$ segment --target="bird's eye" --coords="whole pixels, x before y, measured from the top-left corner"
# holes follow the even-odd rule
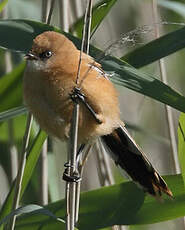
[[[52,52],[50,51],[46,51],[42,53],[38,56],[42,59],[47,59],[51,57],[52,56]]]

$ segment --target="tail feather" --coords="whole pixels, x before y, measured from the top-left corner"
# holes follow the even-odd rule
[[[116,164],[126,171],[127,174],[137,183],[142,186],[145,191],[152,195],[156,197],[161,197],[162,193],[165,193],[171,197],[173,197],[172,193],[165,182],[162,178],[153,167],[146,157],[129,134],[125,127],[120,126],[120,127],[114,130],[111,134],[103,136],[101,138],[103,142],[108,148]]]

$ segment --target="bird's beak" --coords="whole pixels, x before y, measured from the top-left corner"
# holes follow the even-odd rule
[[[27,60],[38,60],[38,57],[34,54],[30,52],[28,53],[23,57]]]

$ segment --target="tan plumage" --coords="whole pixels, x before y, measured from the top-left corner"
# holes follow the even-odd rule
[[[70,125],[74,103],[71,99],[70,95],[76,85],[76,79],[79,62],[80,52],[74,45],[74,44],[63,35],[55,32],[45,32],[34,39],[32,48],[30,52],[27,56],[27,65],[24,76],[24,97],[27,105],[42,128],[50,134],[60,139],[66,139],[69,135]],[[85,95],[87,103],[91,106],[97,117],[101,122],[101,124],[97,122],[84,104],[80,103],[79,130],[79,144],[85,143],[101,136],[103,141],[108,147],[109,151],[113,152],[117,161],[116,163],[126,170],[129,168],[127,172],[134,180],[142,185],[146,191],[153,195],[157,196],[164,192],[171,196],[173,195],[165,183],[133,141],[127,133],[123,123],[120,119],[120,115],[118,101],[117,93],[113,85],[106,77],[99,64],[94,61],[91,57],[83,53],[80,74],[79,82],[83,81],[81,88],[81,92]],[[137,156],[141,162],[141,167],[144,167],[143,171],[143,175],[148,174],[145,179],[138,176],[141,173],[139,171],[133,174],[130,170],[130,164],[134,164],[132,172],[138,163],[133,160],[136,158],[131,156]]]
[[[42,53],[46,50],[50,50],[53,52],[53,56],[45,62],[41,60],[39,65],[37,59],[30,62],[27,66],[24,79],[24,91],[25,101],[32,111],[42,128],[51,134],[61,139],[68,134],[69,126],[71,119],[72,111],[74,103],[71,100],[69,96],[76,84],[75,83],[79,61],[79,52],[73,44],[72,42],[62,35],[54,32],[46,32],[38,37],[33,41],[32,53],[36,55]],[[80,142],[83,142],[88,139],[97,135],[100,136],[111,132],[113,128],[118,127],[120,122],[119,117],[119,111],[117,94],[111,82],[99,75],[97,71],[92,68],[83,83],[81,92],[88,96],[87,100],[98,115],[102,122],[99,126],[92,116],[87,110],[84,105],[81,105],[80,114],[80,121],[79,132]],[[80,72],[80,80],[89,69],[90,65],[95,61],[90,56],[83,54]],[[108,113],[110,108],[112,109],[112,114]],[[100,103],[96,103],[98,99]],[[62,123],[61,120],[65,120]]]

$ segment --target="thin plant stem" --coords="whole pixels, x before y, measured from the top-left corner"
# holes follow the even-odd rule
[[[69,12],[68,14],[69,10],[69,0],[58,0],[59,6],[60,21],[60,25],[63,30],[63,31],[68,32],[69,30]]]
[[[74,220],[74,216],[73,211],[74,213],[74,208],[71,207],[71,198],[73,206],[75,202],[74,200],[74,196],[70,194],[75,192],[73,187],[75,183],[71,183],[67,181],[66,182],[65,190],[66,210],[66,230],[69,230],[74,229],[75,222]],[[59,8],[60,26],[64,31],[68,32],[69,26],[69,24],[68,19],[69,21],[68,12],[68,1],[64,0],[58,0]],[[77,135],[77,133],[72,132],[72,129],[73,125],[71,125],[71,131],[70,129],[71,136],[70,134],[70,139],[68,142],[68,148],[67,161],[70,166],[72,166],[72,154],[76,155],[76,151],[77,151],[75,148],[77,148],[76,145],[77,137],[74,135]],[[71,168],[71,171],[69,167],[67,168],[66,169],[66,173],[69,177],[73,172],[74,168]],[[75,119],[78,119],[75,115],[73,112],[72,122],[74,118]],[[71,145],[72,146],[74,147],[74,152],[73,153],[73,149],[71,149]],[[78,111],[78,108],[74,108],[74,110],[77,109]]]
[[[101,173],[103,177],[103,182],[102,186],[109,185],[111,185],[115,183],[114,180],[114,178],[111,171],[110,166],[110,162],[108,158],[107,153],[105,153],[105,149],[104,149],[102,144],[99,138],[96,143],[98,151],[97,150],[98,162],[100,163],[99,168],[101,169]]]
[[[47,148],[48,140],[46,139],[43,145],[40,158],[41,162],[41,191],[40,190],[41,196],[40,196],[41,198],[41,204],[44,205],[48,204],[48,165]]]
[[[88,9],[86,13],[87,14],[86,17],[86,21],[85,25],[84,30],[87,30],[84,33],[84,40],[83,53],[84,51],[87,55],[89,52],[89,48],[91,33],[91,28],[92,12],[92,6],[93,0],[89,0]]]
[[[78,130],[79,112],[79,105],[77,102],[74,107],[72,119],[71,126],[71,131],[70,140],[71,138],[70,145],[70,157],[71,161],[70,166],[70,176],[73,176],[76,171],[76,163],[77,153],[78,135]],[[75,213],[76,207],[75,209],[76,200],[75,202],[76,197],[75,192],[76,194],[76,182],[70,182],[69,188],[70,206],[70,230],[73,230],[75,225]]]
[[[47,20],[48,11],[49,5],[49,1],[47,0],[42,0],[42,7],[41,18],[42,22],[46,22]]]
[[[165,105],[165,109],[168,126],[169,135],[170,139],[170,143],[172,152],[175,173],[180,173],[181,171],[179,162],[178,157],[178,150],[175,135],[176,131],[174,127],[172,109],[167,105]],[[162,82],[164,82],[166,85],[167,83],[167,77],[165,64],[164,59],[160,59],[158,63],[159,63],[160,74]],[[158,13],[157,4],[156,0],[152,0],[152,6],[153,16],[154,22],[158,20]],[[158,38],[160,34],[159,29],[159,27],[156,23],[155,30],[155,34],[156,38]],[[185,218],[183,218],[183,226],[185,230]]]
[[[70,139],[68,143],[68,164],[71,166],[67,168],[68,172],[67,174],[70,176],[73,176],[76,171],[76,159],[77,155],[78,133],[78,127],[79,109],[79,105],[80,104],[76,103],[73,110],[72,120],[71,124],[70,135]],[[74,229],[75,221],[75,213],[76,207],[75,209],[76,199],[76,194],[75,196],[76,189],[76,182],[68,182],[67,180],[66,185],[65,195],[66,197],[66,229],[68,230],[72,230]]]
[[[9,144],[10,155],[11,163],[11,182],[12,180],[12,183],[15,178],[17,174],[18,170],[18,154],[17,149],[14,143],[14,136],[13,121],[11,118],[8,122],[8,128]]]
[[[91,149],[93,145],[91,144],[89,144],[89,146],[88,144],[83,152],[84,152],[83,160],[82,157],[82,152],[78,163],[78,169],[79,175],[82,179],[82,176],[85,164],[90,153]],[[76,202],[75,206],[76,210],[75,211],[75,221],[77,224],[78,220],[79,213],[80,197],[81,181],[79,181],[78,183],[77,181],[76,190]]]
[[[90,152],[93,146],[93,144],[87,144],[84,149],[83,152],[84,152],[83,157],[82,159],[82,156],[80,161],[79,159],[78,169],[78,173],[79,171],[80,176],[82,176],[84,168],[86,162]]]
[[[89,1],[87,4],[84,21],[83,33],[81,49],[80,54],[79,64],[78,69],[76,83],[78,84],[80,73],[80,68],[82,57],[82,52],[89,53],[90,36],[91,26],[92,8],[92,0],[89,0]],[[76,222],[78,221],[79,211],[79,206],[80,194],[81,182],[78,182],[76,186],[76,192],[75,213],[75,218]],[[82,177],[82,173],[83,169],[80,170],[80,174]],[[87,156],[89,152],[91,147],[90,147],[87,152],[87,155],[84,155]],[[85,156],[84,160],[87,158]],[[82,161],[84,162],[86,161]]]
[[[169,133],[170,141],[173,157],[175,173],[180,173],[180,167],[178,159],[178,155],[177,146],[175,135],[176,132],[174,127],[172,109],[167,105],[165,105],[165,111],[167,119]],[[166,84],[167,84],[167,78],[166,69],[164,61],[164,59],[160,59],[158,63],[159,63],[160,74],[162,82]],[[152,0],[152,7],[154,22],[157,21],[158,21],[158,17],[157,6],[156,0]],[[157,22],[155,25],[155,35],[157,39],[159,36],[159,28]]]
[[[12,182],[15,178],[17,174],[18,168],[18,154],[17,149],[14,143],[14,133],[13,120],[11,119],[9,120],[8,121],[8,127],[9,145],[10,154],[11,166],[11,180]],[[10,72],[12,70],[12,66],[11,55],[7,50],[5,53],[5,65],[6,73]]]
[[[70,194],[75,192],[73,187],[75,183],[71,183],[67,181],[66,180],[65,190],[66,210],[66,230],[69,230],[74,229],[75,222],[74,219],[74,215],[73,213],[75,209],[71,207],[71,198],[73,204],[75,203],[73,195]],[[68,32],[69,26],[69,24],[68,19],[69,21],[68,12],[68,1],[64,0],[58,0],[59,8],[60,25],[63,30],[67,32]],[[76,157],[76,148],[77,134],[77,130],[73,132],[71,128],[75,125],[73,123],[71,126],[70,134],[71,132],[70,139],[68,142],[68,148],[67,161],[70,166],[72,165],[72,154],[74,154]],[[73,172],[74,168],[71,168],[67,167],[65,172],[69,177]],[[73,112],[72,122],[73,120],[73,119],[77,119],[77,123],[78,121],[78,117],[74,117],[76,116]],[[73,150],[71,148],[72,145],[74,148],[74,153]],[[77,109],[78,111],[78,108],[74,108],[74,110]],[[79,126],[75,127],[76,128]],[[72,208],[72,212],[71,210]]]
[[[15,178],[17,174],[18,168],[18,160],[17,149],[14,143],[14,133],[13,122],[12,120],[8,120],[8,127],[9,145],[10,154],[11,168],[11,180],[12,182]],[[5,72],[8,73],[12,70],[12,66],[11,53],[7,51],[5,51]],[[8,18],[8,9],[9,8],[5,7],[2,12],[2,17],[3,19]]]
[[[22,184],[23,177],[26,164],[27,152],[27,148],[28,146],[31,129],[31,128],[33,117],[30,112],[28,115],[26,127],[25,133],[23,138],[22,153],[21,155],[22,157],[16,180],[15,189],[14,199],[13,204],[12,211],[16,210],[18,208],[20,200],[20,196],[21,192]],[[13,230],[14,230],[15,226],[16,216],[14,216],[11,220],[10,225],[10,229]]]
[[[69,161],[70,165],[69,169],[70,173],[70,176],[73,176],[76,171],[76,156],[77,152],[78,136],[78,130],[79,110],[79,104],[75,103],[73,111],[73,113],[71,125],[70,146],[70,159]],[[75,205],[79,203],[79,201],[76,201],[76,197],[78,200],[80,195],[76,196],[76,182],[70,182],[69,187],[69,191],[68,188],[68,186],[67,188],[69,182],[67,182],[66,186],[66,198],[70,197],[69,198],[69,202],[67,201],[66,201],[68,206],[68,202],[69,204],[69,211],[67,208],[67,217],[66,226],[67,230],[74,230],[75,220],[79,218],[77,218],[78,214],[74,212],[77,210],[76,209]],[[82,57],[82,52],[84,51],[85,38],[89,38],[91,36],[87,36],[86,33],[91,30],[87,29],[86,30],[86,26],[91,26],[91,24],[87,23],[87,19],[89,7],[91,0],[87,3],[87,4],[84,22],[84,26],[82,43],[81,48],[78,68],[76,80],[77,85],[78,85],[78,81],[80,74],[80,69]],[[90,43],[86,41],[86,45]],[[85,48],[86,52],[88,48],[88,47]],[[69,195],[67,194],[67,190],[69,193]],[[79,187],[78,190],[80,190]]]
[[[82,14],[82,1],[71,1],[70,3],[72,4],[70,4],[73,16],[76,21]],[[73,33],[73,28],[72,31]]]
[[[108,161],[107,157],[104,152],[105,151],[99,139],[98,139],[95,146],[96,152],[96,162],[98,173],[98,175],[101,187],[102,186],[106,186],[114,184],[114,179],[112,173],[110,169],[109,161]]]
[[[85,38],[87,38],[85,33],[87,32],[86,28],[87,22],[88,11],[89,9],[88,4],[87,2],[87,6],[86,8],[84,20],[83,33],[81,47],[80,53],[79,62],[77,73],[76,82],[77,86],[79,84],[80,70],[81,63],[82,59],[82,52],[84,52],[84,50],[88,50],[90,48],[86,49],[88,48],[84,48],[85,44]],[[89,25],[90,27],[90,24]]]
[[[70,230],[70,182],[66,181],[65,192],[66,209],[66,230]],[[67,151],[68,149],[67,158],[67,162],[70,166],[71,164],[71,151],[70,153],[71,149],[70,147],[71,143],[69,139],[68,144],[68,146]],[[70,175],[70,171],[68,166],[65,171],[65,172],[69,177]]]
[[[51,4],[48,16],[46,22],[48,24],[52,23],[51,22],[51,19],[54,7],[55,1],[56,0],[52,0],[51,3]]]
[[[40,173],[40,185],[41,183],[40,190],[40,201],[42,205],[44,205],[48,204],[48,164],[47,151],[48,139],[46,139],[43,145],[40,157],[40,168],[41,166]],[[48,19],[48,14],[52,7],[53,6],[49,6],[49,0],[42,0],[42,22],[47,23]]]
[[[107,178],[107,175],[105,174],[103,161],[100,150],[97,142],[95,148],[96,148],[95,152],[96,150],[96,163],[98,175],[99,183],[100,181],[100,186],[105,186],[105,182]]]

